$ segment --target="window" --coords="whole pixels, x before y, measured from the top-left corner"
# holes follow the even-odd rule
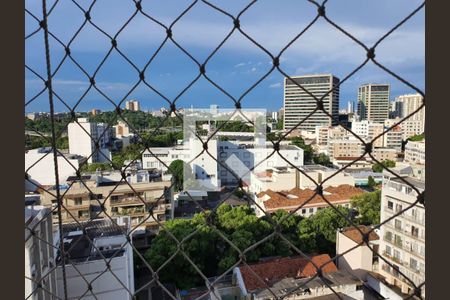
[[[74,199],[74,205],[82,205],[82,198],[80,197],[78,197]]]
[[[392,254],[392,252],[390,251],[392,251],[390,246],[388,245],[386,245],[386,247],[385,251],[388,256],[391,256]]]
[[[388,201],[387,208],[391,210],[393,209],[393,202],[392,201]]]
[[[113,213],[117,213],[118,211],[118,207],[111,207],[111,212]]]
[[[402,245],[402,240],[400,236],[395,234],[394,238],[394,242],[397,246],[401,247]]]
[[[410,258],[410,267],[415,270],[418,270],[418,264],[417,260],[413,259],[415,258]]]
[[[397,220],[396,218],[395,223],[395,228],[399,230],[401,230],[402,226],[401,220]]]
[[[415,227],[416,226],[411,226],[411,235],[415,237],[418,237],[419,233],[419,228]]]
[[[396,210],[396,212],[400,212],[402,209],[402,205],[398,204],[396,204],[395,212]]]
[[[117,195],[113,195],[112,197],[111,195],[111,200],[114,201],[115,201],[119,200],[119,196]]]
[[[385,239],[389,241],[392,241],[392,232],[388,231],[385,233]]]
[[[400,260],[401,259],[401,255],[399,251],[398,250],[394,250],[394,257],[396,260]]]
[[[302,209],[302,214],[306,214],[306,209]]]
[[[309,213],[313,213],[314,212],[314,208],[310,208],[309,211]]]

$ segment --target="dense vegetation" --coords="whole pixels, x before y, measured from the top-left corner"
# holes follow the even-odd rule
[[[372,168],[373,172],[376,172],[381,173],[382,172],[384,168],[391,168],[396,166],[396,165],[395,161],[389,160],[385,160],[380,162],[382,163],[377,163],[373,165],[372,164]]]
[[[297,215],[293,215],[286,218],[287,212],[279,211],[272,215],[271,220],[267,217],[258,218],[250,207],[242,206],[233,208],[226,204],[221,204],[215,213],[207,212],[198,214],[192,219],[177,219],[166,222],[165,226],[166,230],[161,231],[153,241],[150,249],[146,252],[145,257],[149,264],[155,269],[161,266],[175,253],[175,257],[160,272],[160,279],[164,282],[174,282],[180,289],[189,288],[202,283],[202,279],[191,264],[184,257],[180,252],[176,254],[178,247],[176,243],[167,231],[174,235],[180,241],[187,237],[196,230],[198,231],[183,242],[181,247],[187,255],[206,276],[215,276],[228,270],[239,261],[239,252],[221,237],[218,232],[219,231],[239,249],[245,252],[246,262],[256,262],[262,257],[299,255],[284,239],[276,235],[254,247],[250,247],[274,232],[273,223],[283,219],[280,225],[280,231],[286,239],[300,250],[306,253],[328,253],[333,256],[335,252],[336,230],[339,228],[349,226],[348,222],[332,208],[325,208],[308,218],[303,218]],[[346,216],[350,216],[350,209],[339,207],[340,212]]]
[[[357,210],[359,214],[359,219],[358,217],[360,223],[365,225],[380,224],[381,195],[381,191],[379,190],[373,191],[375,192],[366,193],[353,197],[351,202],[352,206]]]
[[[423,141],[421,140],[425,139],[425,135],[423,133],[421,134],[412,136],[407,139],[409,141]]]

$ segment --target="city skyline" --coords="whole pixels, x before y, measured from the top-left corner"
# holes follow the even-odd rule
[[[281,56],[280,66],[290,76],[331,73],[342,80],[365,59],[366,55],[362,48],[323,20],[319,20]],[[206,74],[237,99],[271,68],[271,58],[236,31],[230,38],[206,65]],[[240,18],[242,29],[275,55],[316,15],[316,9],[312,4],[287,1],[284,7],[271,3],[256,4]],[[380,44],[376,52],[376,59],[420,88],[424,88],[424,14],[422,10]],[[333,3],[326,6],[329,16],[367,45],[371,45],[415,7],[416,3],[380,1],[375,4],[349,1],[356,8],[350,13]],[[206,5],[200,3],[173,27],[173,38],[200,62],[204,61],[232,28],[231,19],[216,16]],[[146,73],[146,79],[171,100],[198,74],[198,67],[169,41],[152,63]],[[165,30],[138,14],[117,39],[119,49],[141,68],[165,37]],[[121,100],[138,80],[138,73],[115,50],[96,77],[97,86],[115,102]],[[356,101],[358,86],[367,83],[391,83],[391,98],[415,92],[370,62],[342,85],[340,108],[344,108],[348,101]],[[72,55],[91,74],[110,47],[110,41],[88,24],[74,41],[70,48]],[[275,70],[243,99],[243,107],[264,107],[270,110],[276,110],[283,105],[283,76]],[[89,86],[89,80],[69,59],[53,78],[54,91],[72,107]],[[232,108],[233,102],[204,78],[200,79],[192,88],[177,101],[177,107],[202,107],[203,101],[213,102],[224,108]],[[69,3],[61,3],[49,18],[52,33],[66,43],[82,23],[83,15],[77,7]],[[133,12],[135,6],[122,3],[111,5],[107,15],[101,11],[102,3],[94,7],[91,14],[93,22],[113,35]],[[42,37],[39,33],[26,41],[26,64],[42,76],[45,72]],[[167,102],[142,84],[124,100],[135,99],[140,100],[143,110],[153,110],[168,106]],[[95,107],[104,110],[112,110],[113,106],[96,91],[90,91],[76,109],[86,111]],[[42,89],[43,83],[30,72],[26,71],[26,101]],[[165,3],[153,11],[157,19],[166,25],[170,24],[177,12],[168,9]],[[26,107],[26,111],[48,111],[48,95],[44,93]],[[64,55],[64,49],[51,38],[53,69]],[[30,33],[38,24],[27,15],[26,20],[26,34]],[[223,7],[234,15],[242,8],[238,2]],[[30,4],[29,10],[39,16],[39,7]],[[55,110],[62,111],[64,106],[56,99]],[[68,23],[64,17],[70,13],[75,15]],[[144,10],[155,9],[143,3]],[[404,52],[404,45],[408,45],[408,52]],[[271,15],[267,11],[278,12]]]

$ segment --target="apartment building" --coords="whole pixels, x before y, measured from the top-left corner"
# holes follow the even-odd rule
[[[393,148],[374,148],[372,152],[372,155],[379,161],[387,160],[396,161],[398,160],[398,157],[400,150]]]
[[[133,111],[140,111],[140,102],[136,100],[125,101],[125,109]]]
[[[25,171],[30,177],[41,185],[50,186],[56,185],[54,158],[53,152],[51,147],[47,147],[43,148],[40,148],[29,150],[25,152]],[[86,161],[86,157],[75,154],[67,154],[60,152],[57,155],[57,159],[59,178],[59,182],[64,182],[70,176],[74,175],[82,163]]]
[[[354,178],[349,174],[345,172],[341,172],[332,177],[331,177],[337,170],[320,165],[305,165],[298,168],[303,172],[291,167],[275,167],[259,173],[253,173],[251,179],[250,192],[257,194],[265,190],[271,190],[275,192],[285,191],[294,188],[305,189],[307,188],[314,189],[316,185],[308,176],[320,184],[324,181],[323,187],[336,186],[344,184],[353,185],[355,184]]]
[[[380,123],[376,123],[372,121],[366,120],[362,120],[364,121],[352,122],[352,131],[357,135],[362,138],[365,142],[369,142],[373,140],[379,135],[383,133],[384,129],[384,124]],[[381,137],[377,139],[376,139],[374,143],[373,142],[373,147],[383,147],[383,138]]]
[[[424,165],[425,163],[425,140],[421,140],[423,141],[408,141],[406,145],[405,144],[404,158],[404,162]]]
[[[341,157],[357,157],[361,156],[364,152],[364,146],[362,142],[355,138],[346,138],[340,139],[330,140],[328,144],[327,151],[329,156],[334,158]]]
[[[284,144],[280,145],[280,153],[286,160],[285,160],[277,153],[271,155],[273,151],[273,143],[266,142],[264,147],[255,146],[255,142],[235,141],[218,141],[212,138],[208,143],[208,150],[212,155],[218,159],[219,163],[208,154],[206,152],[195,158],[203,150],[202,145],[199,141],[195,141],[189,145],[178,145],[173,147],[151,148],[143,153],[142,159],[144,168],[155,168],[165,173],[168,167],[173,160],[180,159],[189,162],[197,180],[202,179],[206,181],[209,180],[216,186],[236,185],[237,181],[236,177],[229,171],[231,170],[238,176],[243,176],[243,180],[249,182],[250,180],[250,174],[248,170],[254,168],[259,170],[263,170],[275,167],[285,167],[289,166],[286,159],[296,166],[303,166],[303,150],[297,146]],[[194,157],[195,161],[191,161]]]
[[[234,175],[229,171],[231,170],[237,175],[242,177],[244,181],[249,182],[251,175],[250,169],[256,168],[252,171],[257,173],[275,167],[286,167],[290,166],[288,161],[295,166],[302,166],[304,159],[302,149],[294,145],[280,145],[280,154],[276,152],[273,155],[273,144],[267,142],[265,147],[257,147],[252,143],[238,143],[227,141],[220,141],[218,145],[218,158],[219,162],[218,167],[219,175],[222,185],[228,185],[235,186],[238,181]],[[226,169],[224,165],[228,167]]]
[[[318,74],[316,75],[292,76],[292,80],[286,77],[284,81],[284,129],[289,130],[293,128],[302,121],[307,118],[297,129],[314,131],[316,126],[329,125],[337,125],[339,105],[339,85],[340,79],[331,74]],[[314,95],[316,98],[320,99],[330,91],[331,91],[323,100],[323,107],[335,120],[332,119],[324,113],[319,111],[310,116],[309,115],[317,106],[317,101],[310,94]],[[297,85],[299,85],[306,89],[308,93]]]
[[[342,139],[348,137],[350,134],[346,129],[341,126],[316,126],[315,132],[316,144],[317,145],[322,147],[326,147],[327,146],[329,141],[331,140],[338,139]]]
[[[425,124],[423,120],[417,120],[407,119],[403,121],[402,120],[401,118],[396,118],[394,119],[389,119],[385,120],[385,127],[389,128],[390,127],[401,122],[401,123],[397,126],[401,128],[403,141],[404,140],[406,140],[411,137],[416,135],[423,134],[425,129]]]
[[[358,92],[358,114],[361,120],[366,120],[373,121],[379,123],[383,123],[385,119],[389,119],[389,110],[390,88],[390,84],[365,84],[360,86]]]
[[[54,269],[55,263],[55,251],[53,247],[52,216],[50,209],[43,206],[26,206],[25,209],[25,299],[39,300],[43,299],[46,300],[55,299],[57,295],[56,273]],[[39,283],[42,288],[38,288]]]
[[[402,103],[402,113],[399,117],[404,118],[413,113],[421,106],[423,102],[423,96],[417,93],[415,94],[410,94],[402,95],[397,97],[396,100],[397,101]],[[421,109],[410,118],[412,120],[420,121],[425,122],[425,107]]]
[[[147,171],[147,177],[138,174],[130,175],[126,182],[121,181],[121,177],[120,172],[114,172],[115,176],[109,176],[111,173],[105,172],[102,174],[92,174],[82,175],[82,182],[74,176],[68,178],[68,186],[62,187],[61,192],[63,196],[62,215],[62,222],[67,223],[78,221],[84,221],[95,218],[105,218],[107,213],[111,217],[127,216],[131,216],[131,225],[158,231],[160,223],[164,223],[169,217],[171,213],[172,192],[170,188],[172,182],[168,181],[151,181]],[[57,205],[56,198],[48,193],[41,194],[41,203],[48,207],[53,207]],[[58,222],[58,217],[55,211],[54,216],[54,222]]]
[[[276,192],[269,190],[263,191],[257,194],[255,201],[258,205],[254,205],[254,209],[257,216],[260,217],[265,215],[265,213],[273,213],[280,209],[289,212],[295,211],[296,214],[306,217],[313,215],[319,210],[329,206],[329,204],[320,196],[315,194],[315,190],[311,189],[304,189],[294,188],[288,191]],[[350,185],[343,184],[338,186],[330,186],[324,189],[323,195],[331,204],[338,206],[350,207],[351,198],[354,196],[360,195],[365,192],[361,189]],[[299,210],[298,208],[302,206]]]
[[[381,238],[380,243],[380,250],[379,254],[393,266],[390,266],[380,259],[380,264],[379,273],[385,278],[386,282],[401,289],[401,293],[410,294],[414,289],[410,282],[403,277],[401,273],[405,275],[418,286],[425,281],[425,207],[419,203],[413,207],[392,219],[381,227],[380,234]],[[417,200],[417,193],[408,185],[401,180],[385,172],[383,182],[381,200],[381,223],[396,214],[407,208]],[[424,182],[404,174],[402,174],[403,179],[410,183],[421,192],[424,190],[425,186]],[[425,289],[422,289],[422,297],[425,297]]]
[[[402,146],[403,136],[403,132],[400,126],[396,126],[389,131],[383,134],[383,147],[387,148],[391,148],[399,150],[401,150]]]
[[[88,163],[108,162],[108,159],[111,160],[111,153],[108,149],[111,143],[112,133],[109,129],[107,124],[101,123],[89,122],[87,118],[78,118],[77,122],[73,122],[69,123],[68,128],[69,149],[69,153],[81,155],[87,158]],[[99,147],[95,147],[97,143]]]
[[[88,222],[65,224],[61,228],[63,240],[59,240],[59,229],[56,235],[55,247],[61,247],[59,243],[63,243],[63,247],[70,259],[61,257],[59,251],[56,258],[58,275],[57,280],[58,296],[64,299],[64,287],[67,292],[67,299],[107,299],[114,300],[133,299],[134,289],[134,279],[133,249],[130,242],[126,241],[132,227],[129,216],[119,218],[96,220]],[[66,287],[63,283],[62,264],[65,264]]]

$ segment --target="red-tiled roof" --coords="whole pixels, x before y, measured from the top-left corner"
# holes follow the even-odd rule
[[[268,195],[270,198],[264,202],[264,205],[267,210],[281,209],[285,207],[290,207],[303,205],[307,201],[309,202],[305,205],[316,204],[327,204],[321,196],[316,195],[314,197],[315,191],[310,189],[304,189],[294,188],[286,192],[273,192],[271,189],[260,193],[256,196],[261,199],[264,195]],[[324,194],[325,199],[332,203],[348,200],[353,196],[365,193],[362,189],[347,184],[334,187],[331,186],[324,189],[324,191],[330,194]],[[288,195],[296,196],[298,198],[288,197]]]
[[[276,282],[285,278],[300,278],[311,277],[316,274],[316,268],[307,258],[298,256],[299,257],[289,257],[276,259],[247,266],[239,267],[247,291],[251,291],[273,285]],[[318,268],[322,268],[322,272],[325,273],[338,271],[336,266],[333,262],[329,262],[331,259],[328,254],[323,254],[321,255],[314,256],[310,258]],[[259,278],[253,274],[256,273],[259,277]]]
[[[359,244],[363,242],[363,237],[359,231],[354,227],[348,227],[343,230],[342,233],[356,243]],[[356,226],[364,233],[362,234],[367,234],[371,229],[371,228],[364,225],[358,225],[360,226]],[[379,238],[378,234],[373,231],[369,233],[369,241],[375,240],[379,240]]]

